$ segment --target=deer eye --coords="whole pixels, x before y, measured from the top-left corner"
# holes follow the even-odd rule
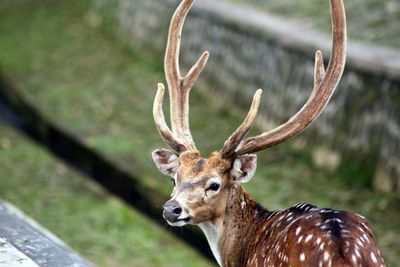
[[[220,187],[220,184],[216,183],[212,183],[207,190],[217,191]]]

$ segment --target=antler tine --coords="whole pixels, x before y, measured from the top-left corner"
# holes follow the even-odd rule
[[[162,112],[162,104],[164,89],[159,89],[164,87],[159,85],[158,93],[154,102],[153,112],[156,125],[162,137],[169,146],[179,153],[188,150],[196,150],[189,126],[189,95],[191,87],[193,86],[205,66],[209,56],[209,52],[204,52],[197,62],[190,70],[186,76],[182,77],[180,73],[179,62],[179,54],[182,30],[185,19],[195,0],[183,0],[175,12],[172,18],[169,30],[168,41],[164,63],[165,73],[169,91],[170,103],[171,131],[165,122],[164,116]]]
[[[313,93],[315,93],[315,91],[319,86],[323,80],[323,79],[325,75],[325,70],[322,53],[320,50],[318,50],[315,55],[315,59],[314,76],[314,86]]]
[[[325,107],[337,86],[342,75],[346,59],[346,40],[347,36],[346,29],[346,18],[343,2],[343,0],[330,0],[332,19],[332,30],[333,40],[332,53],[326,74],[325,73],[321,51],[317,51],[316,56],[314,79],[314,88],[312,93],[308,100],[299,112],[282,125],[272,130],[257,136],[245,140],[240,143],[235,152],[235,156],[259,151],[279,144],[298,134],[313,122],[320,114]]]
[[[186,138],[193,143],[189,127],[188,110],[188,99],[191,87],[195,81],[205,65],[208,58],[208,52],[205,52],[196,64],[192,68],[186,77],[181,77],[179,67],[179,55],[182,29],[186,17],[190,9],[194,2],[194,0],[184,0],[179,6],[174,14],[170,25],[168,42],[166,51],[165,62],[164,61],[167,82],[169,88],[171,112],[171,121],[172,131],[178,135]]]
[[[178,142],[178,138],[176,138],[167,125],[165,121],[162,104],[164,96],[165,88],[163,84],[159,82],[158,86],[158,90],[154,101],[153,110],[153,115],[156,126],[160,134],[165,142],[173,149],[179,153],[184,151],[187,148],[182,144],[183,142]]]
[[[325,70],[322,53],[320,50],[318,50],[315,55],[315,59],[314,76],[314,85],[313,90],[310,96],[304,106],[306,106],[308,105],[310,101],[314,99],[315,95],[321,87],[320,86],[325,76]]]
[[[233,156],[237,147],[238,147],[240,143],[245,136],[250,130],[254,122],[258,112],[262,92],[261,88],[254,93],[252,104],[248,113],[244,121],[240,127],[230,136],[224,144],[222,151],[221,149],[221,154],[222,158],[226,158],[227,159]]]
[[[189,91],[193,86],[197,80],[199,76],[203,70],[208,60],[209,56],[209,52],[207,51],[205,51],[201,56],[194,66],[193,66],[185,77],[184,80],[184,86],[188,88]]]

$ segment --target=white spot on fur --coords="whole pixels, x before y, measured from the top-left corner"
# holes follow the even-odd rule
[[[362,216],[358,214],[355,215],[359,217],[364,220],[365,220],[365,217]]]
[[[361,258],[361,255],[358,248],[356,248],[355,251],[356,256],[359,258]]]
[[[377,259],[374,253],[372,251],[370,255],[372,260],[375,264],[377,263]]]
[[[300,255],[300,261],[303,262],[305,261],[305,255],[306,254],[302,253]]]
[[[298,239],[297,243],[300,243],[302,241],[303,237],[304,236],[300,236]]]
[[[355,255],[353,253],[352,257],[352,261],[356,264],[357,263],[357,259]]]
[[[298,236],[301,230],[301,226],[300,226],[298,227],[297,228],[295,233],[297,237]]]
[[[241,203],[241,209],[243,210],[245,208],[246,204],[247,203],[243,200]]]
[[[329,253],[326,251],[324,253],[324,261],[328,262],[329,261],[330,257]]]
[[[322,231],[323,230],[327,230],[329,227],[329,226],[324,224],[324,225],[321,226]]]
[[[369,243],[370,243],[370,241],[367,235],[364,233],[363,236],[366,242]]]

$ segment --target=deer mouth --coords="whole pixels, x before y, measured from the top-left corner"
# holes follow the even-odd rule
[[[186,223],[189,223],[193,217],[191,216],[181,219],[176,220],[178,221],[182,221]]]
[[[173,226],[177,226],[178,227],[183,226],[190,223],[193,217],[191,216],[188,217],[179,219],[171,220],[173,221],[166,219],[166,221],[167,221],[169,225]]]

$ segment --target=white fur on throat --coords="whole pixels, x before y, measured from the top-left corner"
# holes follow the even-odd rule
[[[220,251],[218,246],[218,242],[220,238],[220,232],[217,226],[211,223],[211,221],[207,221],[199,224],[198,225],[200,228],[204,233],[207,239],[213,254],[219,265],[222,266]]]

